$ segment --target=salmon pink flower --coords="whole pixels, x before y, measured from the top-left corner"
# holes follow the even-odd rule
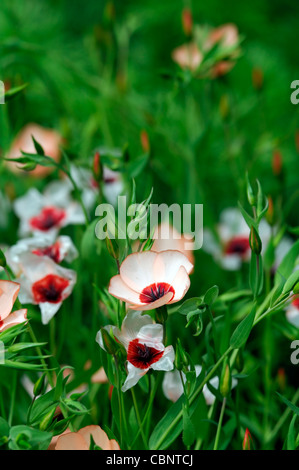
[[[83,224],[85,220],[81,206],[76,202],[71,199],[69,186],[62,181],[54,181],[48,185],[44,193],[42,194],[34,188],[30,189],[27,194],[16,200],[14,204],[14,209],[17,215],[20,219],[20,235],[24,236],[32,233],[45,235],[54,238],[62,227],[72,224]]]
[[[46,236],[37,235],[37,236],[31,238],[19,240],[16,245],[9,248],[6,252],[6,258],[10,267],[18,277],[20,273],[20,264],[23,253],[31,253],[37,256],[45,256],[51,258],[54,262],[59,264],[64,260],[71,263],[79,254],[70,237],[66,236],[60,236],[54,241]]]
[[[126,316],[122,324],[121,332],[116,326],[106,326],[105,329],[112,332],[117,341],[123,345],[127,352],[127,364],[128,376],[122,388],[123,392],[134,386],[150,369],[164,371],[169,371],[173,369],[174,355],[174,351],[172,346],[165,347],[163,344],[163,326],[160,324],[155,324],[149,315],[143,315],[137,311],[130,311]],[[105,349],[101,332],[100,330],[97,335],[96,340],[103,349]]]
[[[22,309],[11,313],[14,303],[18,295],[20,288],[20,284],[13,282],[4,280],[0,280],[0,332],[18,324],[26,322],[27,318],[27,309]]]
[[[113,277],[110,282],[109,289],[109,293],[115,297],[128,303],[128,307],[132,309],[145,310],[151,310],[162,306],[162,305],[175,303],[183,298],[189,288],[190,284],[189,274],[192,270],[193,266],[184,254],[177,251],[168,250],[157,253],[153,251],[149,251],[131,254],[124,260],[120,267],[120,274]]]
[[[34,123],[29,123],[19,133],[14,140],[6,157],[12,159],[17,158],[21,156],[21,150],[27,153],[36,153],[36,152],[32,138],[32,135],[38,143],[40,143],[43,148],[46,155],[52,158],[57,162],[60,157],[60,151],[59,146],[62,142],[61,136],[54,130],[44,128]],[[30,172],[31,175],[37,178],[43,177],[49,174],[54,169],[51,167],[46,167],[38,165],[34,170]],[[14,172],[25,172],[19,168],[17,162],[8,162],[9,168]]]
[[[81,429],[77,432],[65,432],[58,437],[58,439],[53,438],[56,440],[55,450],[90,450],[91,438],[92,437],[95,445],[103,450],[120,450],[119,444],[113,439],[109,441],[107,434],[102,430],[100,426],[93,425],[89,425]]]
[[[76,273],[72,270],[64,268],[58,265],[51,259],[45,256],[41,257],[28,253],[20,257],[21,274],[18,280],[21,286],[20,295],[20,302],[25,303],[39,305],[41,312],[43,324],[47,324],[57,312],[65,299],[71,294],[76,280]]]

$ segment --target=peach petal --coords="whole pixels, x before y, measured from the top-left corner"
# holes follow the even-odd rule
[[[89,444],[88,446],[84,437],[78,433],[72,432],[65,434],[58,437],[55,449],[56,450],[89,450]]]
[[[12,313],[7,317],[4,319],[2,324],[0,327],[0,332],[1,332],[15,325],[23,323],[27,321],[27,309],[22,309]]]
[[[1,280],[0,281],[0,320],[4,320],[10,313],[12,309],[14,303],[17,297],[18,293],[20,289],[20,285],[17,283],[11,281]]]

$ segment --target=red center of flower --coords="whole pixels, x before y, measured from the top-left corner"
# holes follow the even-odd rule
[[[244,236],[238,236],[233,238],[227,243],[227,244],[225,248],[225,254],[237,254],[243,257],[247,254],[247,252],[250,248],[249,241],[248,237]]]
[[[69,281],[59,276],[53,274],[49,274],[40,280],[36,282],[32,285],[32,291],[34,299],[38,303],[48,302],[53,303],[59,303],[62,299],[62,294],[64,290],[68,287]]]
[[[54,262],[59,263],[60,261],[60,247],[59,242],[56,242],[55,244],[48,247],[43,248],[39,248],[32,251],[32,253],[38,256],[46,256],[52,259]]]
[[[3,326],[4,322],[0,319],[0,328]]]
[[[47,231],[55,226],[59,226],[62,221],[66,216],[66,214],[64,210],[60,208],[52,207],[44,207],[40,213],[40,214],[31,218],[30,223],[31,227],[43,231]]]
[[[293,300],[292,304],[295,308],[299,310],[299,297],[297,297]]]
[[[145,344],[141,344],[138,339],[135,339],[129,343],[127,355],[127,359],[131,364],[137,368],[142,369],[147,369],[154,363],[158,361],[163,357],[164,351],[160,351],[154,348],[149,347]]]
[[[146,303],[148,304],[157,300],[165,295],[170,292],[173,294],[171,300],[173,299],[175,292],[173,287],[169,284],[164,282],[159,282],[161,283],[154,283],[149,286],[145,287],[142,291],[140,295],[140,300],[142,303]]]

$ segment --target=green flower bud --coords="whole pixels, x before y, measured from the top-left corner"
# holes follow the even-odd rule
[[[186,367],[188,367],[189,363],[188,358],[183,348],[179,339],[178,338],[177,343],[175,358],[175,362],[174,363],[177,370],[182,370]]]
[[[118,347],[116,342],[115,341],[107,331],[105,328],[101,328],[101,333],[105,349],[108,353],[108,354],[115,355],[119,348]]]
[[[232,385],[232,380],[230,368],[228,360],[227,359],[224,363],[220,379],[220,389],[219,387],[220,392],[223,397],[227,397],[230,394]]]
[[[44,390],[45,386],[45,379],[46,373],[43,373],[41,377],[35,382],[33,390],[33,393],[35,397],[42,394]]]
[[[248,201],[251,206],[255,206],[256,204],[256,198],[253,192],[253,190],[248,177],[248,174],[246,174],[247,188],[247,195]]]
[[[251,225],[249,241],[251,249],[256,255],[259,255],[261,253],[262,247],[262,243],[258,233],[254,227],[252,226]]]
[[[54,416],[57,406],[55,405],[50,408],[50,409],[46,414],[41,421],[39,425],[39,429],[42,431],[45,431],[51,424],[53,420]]]

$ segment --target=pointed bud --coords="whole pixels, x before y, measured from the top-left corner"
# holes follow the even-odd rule
[[[285,369],[283,368],[279,368],[278,371],[277,376],[277,380],[279,387],[281,391],[284,391],[286,386],[286,378]]]
[[[266,219],[269,224],[269,225],[273,226],[275,222],[274,217],[274,205],[273,200],[271,196],[269,196],[268,199],[268,209],[266,213]]]
[[[232,380],[230,368],[228,359],[226,359],[223,366],[221,375],[220,380],[220,385],[219,389],[222,396],[226,397],[230,394],[232,386]]]
[[[56,405],[52,407],[51,408],[43,418],[40,423],[39,425],[39,429],[42,431],[45,431],[51,424],[53,420],[57,406],[56,408]]]
[[[282,170],[282,155],[280,151],[279,150],[275,150],[273,153],[272,162],[272,166],[273,174],[277,176],[278,176],[281,174]]]
[[[93,163],[93,173],[96,180],[98,182],[100,181],[102,174],[102,172],[100,154],[99,152],[96,152],[94,156]]]
[[[45,388],[45,379],[46,373],[43,373],[41,377],[35,382],[33,390],[33,394],[35,397],[41,395],[43,392]]]
[[[253,450],[253,442],[252,437],[247,427],[246,429],[242,446],[243,451],[244,450]]]
[[[188,367],[189,363],[188,358],[181,344],[180,339],[179,340],[178,338],[177,343],[175,358],[175,362],[174,362],[176,369],[180,371],[184,369],[182,368]]]
[[[252,79],[253,87],[257,90],[261,90],[263,86],[264,77],[263,72],[262,70],[258,68],[254,68],[252,71]]]
[[[0,267],[1,267],[5,268],[7,263],[6,262],[6,258],[2,250],[0,248]]]
[[[249,242],[252,252],[258,255],[261,253],[262,247],[262,243],[258,233],[254,227],[252,226],[251,225],[250,233]]]
[[[246,174],[247,191],[247,195],[248,201],[251,206],[255,206],[256,204],[256,197],[254,195],[252,187],[249,180],[248,174]]]
[[[149,153],[150,151],[150,145],[148,133],[147,134],[146,130],[142,130],[140,134],[140,139],[142,148],[145,153]]]
[[[109,252],[110,256],[117,260],[118,258],[119,260],[119,248],[117,243],[115,239],[110,239],[107,232],[107,235],[105,239],[108,252]]]
[[[25,163],[22,167],[22,170],[29,172],[35,170],[35,169],[37,165],[35,162],[29,162]]]
[[[105,328],[101,328],[101,333],[103,342],[105,349],[108,353],[108,354],[115,355],[119,348],[118,348],[117,344],[110,334],[109,334]]]
[[[190,36],[192,32],[193,24],[193,18],[191,10],[188,8],[184,8],[183,12],[182,13],[182,22],[183,30],[186,36]]]

